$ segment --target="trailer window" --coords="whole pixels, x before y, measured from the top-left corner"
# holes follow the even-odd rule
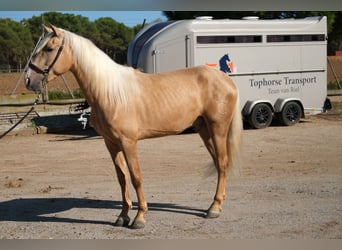
[[[323,34],[304,34],[300,35],[300,34],[298,35],[267,35],[267,42],[298,42],[317,41],[324,41],[325,39],[325,35]]]
[[[197,43],[200,44],[208,44],[227,43],[261,43],[262,41],[262,36],[260,35],[245,35],[241,36],[197,36]]]

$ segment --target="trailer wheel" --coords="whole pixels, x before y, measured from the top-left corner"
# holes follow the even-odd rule
[[[268,105],[264,103],[260,103],[256,105],[255,105],[249,117],[249,122],[251,126],[251,127],[259,129],[268,127],[271,124],[272,120],[272,110],[269,105]]]
[[[293,102],[293,101],[285,104],[285,105],[279,116],[280,121],[283,125],[287,126],[291,126],[298,123],[299,122],[301,117],[302,117],[302,110],[300,106],[297,102]]]

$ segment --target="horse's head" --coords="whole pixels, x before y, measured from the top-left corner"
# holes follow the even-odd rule
[[[50,28],[46,27],[45,28],[48,32],[45,36],[39,43],[34,51],[25,74],[25,84],[28,89],[33,91],[40,92],[45,84],[60,75],[66,72],[70,69],[71,65],[70,54],[66,48],[65,43],[64,32],[56,27],[50,24]]]

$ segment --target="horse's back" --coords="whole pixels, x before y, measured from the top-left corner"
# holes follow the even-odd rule
[[[203,65],[185,69],[155,74],[148,74],[137,71],[137,75],[145,96],[150,96],[150,100],[163,98],[164,102],[175,103],[189,102],[194,102],[200,105],[204,104],[209,101],[213,101],[226,102],[233,99],[234,103],[238,94],[237,87],[229,76],[225,73],[215,68]]]
[[[158,118],[170,121],[171,114],[181,117],[186,117],[187,122],[193,119],[206,114],[215,112],[228,113],[225,109],[230,107],[230,104],[234,105],[237,97],[237,88],[229,76],[220,70],[206,66],[195,67],[157,74],[147,74],[137,71],[137,77],[140,84],[144,99],[140,100],[139,109],[144,109],[143,113],[153,110],[158,110],[154,115]],[[167,114],[169,118],[163,116]]]
[[[225,73],[215,68],[207,66],[199,66],[192,69],[195,72],[197,80],[197,84],[201,90],[202,97],[204,106],[208,108],[213,105],[221,107],[216,107],[220,110],[219,112],[223,113],[222,109],[228,108],[231,105],[235,105],[238,95],[238,90],[235,84],[231,78]]]
[[[229,91],[236,92],[236,87],[231,78],[225,73],[215,68],[204,65],[162,73],[154,74],[148,74],[140,72],[137,72],[138,77],[143,85],[148,85],[149,88],[153,87],[153,89],[161,87],[164,91],[177,90],[181,91],[183,89],[185,90],[190,88],[194,91],[198,90],[209,89],[213,87],[225,92],[225,91]]]

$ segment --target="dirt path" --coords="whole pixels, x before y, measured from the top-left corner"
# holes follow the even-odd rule
[[[325,115],[307,119],[293,127],[272,127],[262,130],[244,130],[243,163],[242,176],[230,178],[228,182],[228,197],[224,204],[222,216],[217,219],[203,219],[204,212],[211,203],[215,189],[216,179],[215,175],[210,175],[210,158],[198,135],[191,134],[141,141],[139,145],[140,158],[143,171],[145,193],[149,206],[149,211],[146,216],[147,226],[141,230],[133,230],[126,228],[117,228],[112,225],[120,211],[121,195],[109,155],[101,137],[90,133],[86,134],[50,134],[31,136],[7,136],[0,141],[0,239],[9,238],[183,238],[222,238],[227,239],[240,238],[244,239],[287,238],[305,239],[310,238],[342,238],[342,120],[340,115],[331,116]],[[137,212],[132,210],[131,217]],[[131,197],[136,201],[135,194]]]

